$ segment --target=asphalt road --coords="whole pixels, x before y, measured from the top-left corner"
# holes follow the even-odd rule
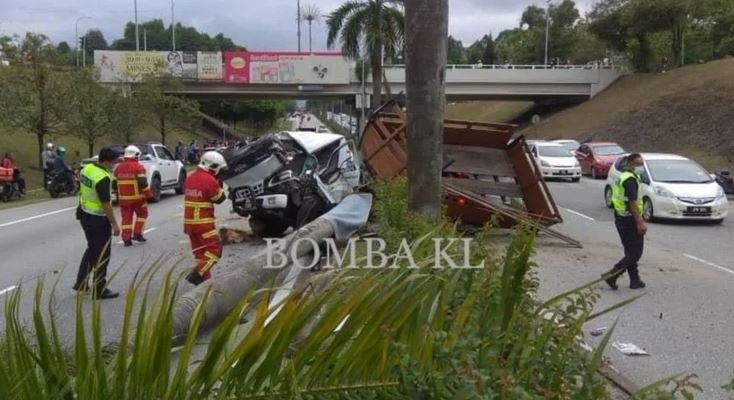
[[[620,290],[615,292],[602,285],[599,310],[639,294],[645,295],[623,309],[591,322],[586,328],[587,333],[595,328],[610,326],[619,318],[612,340],[635,344],[649,352],[650,356],[626,356],[611,347],[605,353],[618,369],[642,386],[681,373],[695,373],[706,392],[697,395],[696,399],[720,400],[728,398],[720,387],[734,379],[734,359],[730,356],[734,344],[734,305],[731,288],[734,283],[734,261],[730,247],[734,241],[734,214],[721,225],[678,223],[651,223],[646,237],[645,252],[640,265],[642,279],[647,283],[647,288],[641,291],[627,289],[628,281],[626,275],[620,279]],[[562,208],[564,222],[558,229],[582,241],[585,249],[569,249],[548,238],[540,238],[536,259],[539,265],[540,295],[546,297],[577,287],[596,279],[622,257],[622,249],[613,222],[613,214],[603,203],[604,181],[584,179],[579,183],[553,182],[549,184],[557,204]],[[587,341],[595,346],[601,338],[588,336]]]

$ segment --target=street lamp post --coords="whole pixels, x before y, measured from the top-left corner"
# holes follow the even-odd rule
[[[545,43],[545,66],[548,66],[548,58],[549,38],[550,16],[550,6],[551,0],[547,0],[546,17],[546,22]]]
[[[91,19],[91,17],[83,16],[78,18],[77,19],[75,23],[75,44],[76,64],[76,68],[78,71],[79,67],[79,58],[78,45],[79,41],[78,30],[78,25],[81,20],[86,19]]]
[[[138,17],[137,4],[137,0],[134,0],[134,10],[135,30],[136,48],[136,52],[140,51],[139,30]]]
[[[176,44],[175,27],[174,6],[174,0],[171,0],[171,4],[172,32],[172,51],[176,52]]]

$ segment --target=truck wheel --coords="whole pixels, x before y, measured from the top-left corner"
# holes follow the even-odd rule
[[[159,176],[155,176],[152,181],[151,188],[153,196],[151,200],[152,203],[158,203],[161,199],[161,181]]]
[[[185,182],[187,177],[186,172],[182,170],[179,175],[179,177],[177,185],[175,189],[176,194],[180,195],[184,193],[185,187]]]
[[[296,224],[295,229],[298,229],[306,225],[314,220],[328,211],[328,207],[324,200],[312,191],[308,191],[302,198],[302,203],[298,210],[296,217]]]
[[[265,219],[255,216],[250,216],[249,223],[252,233],[259,238],[266,238],[281,237],[285,231],[289,228],[288,224],[283,221],[272,219]]]

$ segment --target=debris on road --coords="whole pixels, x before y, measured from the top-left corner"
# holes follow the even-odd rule
[[[590,334],[593,336],[600,336],[605,332],[606,332],[608,328],[606,327],[601,327],[591,331]]]
[[[443,173],[444,204],[450,217],[467,224],[483,225],[495,217],[502,228],[510,228],[521,222],[528,224],[575,247],[582,247],[579,242],[548,228],[563,221],[560,213],[533,157],[528,153],[525,138],[521,136],[513,139],[515,125],[451,120],[446,120],[444,124]],[[361,135],[359,145],[362,160],[376,179],[390,180],[407,173],[407,160],[406,119],[396,100],[391,100],[375,111]]]
[[[611,346],[626,355],[649,355],[649,353],[635,345],[631,343],[623,343],[615,341]]]
[[[234,244],[239,244],[253,241],[257,239],[255,235],[250,232],[245,231],[236,229],[226,228],[222,227],[219,231],[219,234],[223,245]]]

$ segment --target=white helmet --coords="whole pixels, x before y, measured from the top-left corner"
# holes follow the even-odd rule
[[[227,167],[226,161],[223,155],[218,152],[214,151],[208,151],[202,155],[199,165],[199,167],[206,169],[214,173],[214,174],[218,174],[222,169],[226,169]]]
[[[52,150],[53,149],[53,145],[52,143],[48,143],[46,146],[48,150]]]
[[[130,145],[125,148],[124,153],[124,158],[132,158],[139,159],[141,153],[140,149],[136,146],[132,145]]]

